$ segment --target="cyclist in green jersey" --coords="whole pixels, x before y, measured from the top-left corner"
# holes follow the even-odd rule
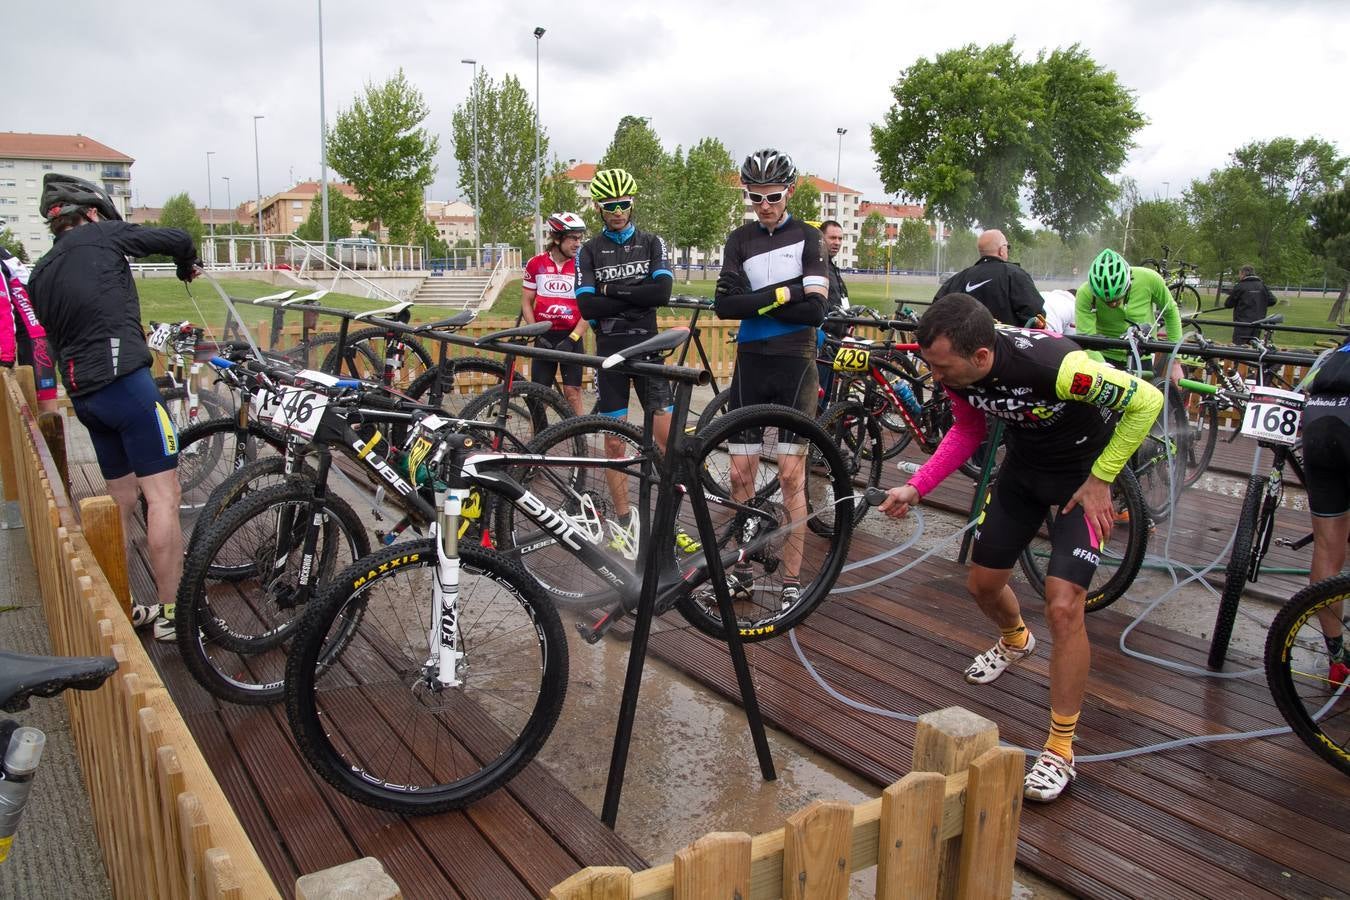
[[[1145,326],[1153,339],[1174,341],[1180,337],[1182,329],[1178,308],[1162,277],[1154,270],[1143,267],[1131,267],[1118,252],[1106,248],[1094,260],[1090,267],[1088,280],[1078,288],[1075,303],[1076,333],[1120,338],[1132,324]],[[1123,350],[1102,350],[1102,358],[1123,368],[1128,363],[1128,352]],[[1163,332],[1156,328],[1160,319],[1163,324]]]

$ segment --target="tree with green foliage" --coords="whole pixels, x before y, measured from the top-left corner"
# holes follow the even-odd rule
[[[200,245],[205,229],[195,206],[187,193],[183,192],[171,197],[166,201],[158,224],[162,227],[179,228],[189,233],[195,247]]]
[[[857,241],[856,252],[857,265],[864,269],[877,269],[885,267],[888,263],[885,230],[885,219],[879,212],[873,211],[868,214],[861,226]]]
[[[476,94],[479,231],[482,243],[509,243],[519,247],[533,247],[533,229],[535,174],[535,110],[527,92],[515,76],[508,74],[499,85],[480,67],[474,90],[455,110],[452,117],[454,152],[458,167],[458,186],[463,196],[473,199],[475,183],[474,103]],[[540,130],[540,159],[548,158],[549,138]]]
[[[958,271],[976,262],[978,258],[977,245],[977,237],[971,229],[958,227],[951,229],[943,248],[942,257],[942,264],[944,271],[950,272]]]
[[[1115,74],[1100,67],[1077,45],[1040,54],[1034,63],[1023,62],[1010,41],[981,48],[971,44],[917,62],[903,71],[892,89],[894,102],[881,124],[872,125],[872,144],[886,191],[921,199],[932,215],[960,226],[976,223],[1021,234],[1022,195],[1031,197],[1030,213],[1067,236],[1079,233],[1105,215],[1117,189],[1105,176],[1121,167],[1145,118],[1137,111],[1132,94],[1117,82]]]
[[[27,252],[23,244],[10,228],[6,227],[0,230],[0,246],[8,251],[22,262],[29,263],[29,258]]]
[[[797,181],[795,190],[787,205],[787,212],[799,219],[806,221],[819,221],[821,217],[821,192],[812,179],[806,175],[800,175]]]
[[[414,243],[423,247],[427,259],[443,259],[449,257],[450,253],[449,245],[440,235],[435,225],[425,219],[419,224]]]
[[[933,240],[928,223],[921,219],[906,218],[902,220],[896,236],[893,260],[895,265],[901,268],[912,269],[927,268],[931,263],[933,248]]]
[[[658,135],[650,126],[647,117],[625,115],[620,119],[612,139],[601,158],[596,170],[616,168],[624,169],[635,178],[638,186],[635,221],[645,230],[665,236],[671,224],[667,210],[662,207],[661,200],[665,191],[664,182],[668,169],[669,162]],[[593,206],[589,203],[584,215],[595,230],[601,227]]]
[[[1333,322],[1340,321],[1350,290],[1350,182],[1338,190],[1326,192],[1315,197],[1309,202],[1310,222],[1304,234],[1305,243],[1310,252],[1326,261],[1332,270],[1341,280],[1341,289],[1327,319]]]
[[[560,212],[570,212],[582,214],[589,203],[583,200],[578,192],[576,183],[566,177],[567,167],[562,161],[555,158],[552,163],[550,172],[541,182],[541,215],[546,219],[549,215]]]
[[[353,228],[351,213],[352,201],[341,192],[330,187],[329,196],[329,239],[334,240],[351,237]],[[295,231],[295,236],[303,240],[314,242],[323,241],[322,214],[322,201],[317,195],[311,204],[307,219]]]
[[[719,139],[708,137],[691,147],[686,158],[681,147],[668,157],[660,204],[669,223],[665,238],[681,251],[688,281],[689,251],[696,249],[708,255],[722,245],[728,234],[739,222],[744,209],[740,188],[735,180],[733,159]]]
[[[1163,245],[1169,246],[1172,257],[1192,260],[1198,247],[1199,241],[1189,219],[1184,198],[1172,199],[1157,199],[1138,202],[1131,209],[1129,219],[1129,252],[1125,255],[1133,264],[1146,257],[1161,258]]]
[[[409,243],[423,217],[423,195],[435,176],[434,158],[439,149],[439,138],[421,126],[429,113],[429,107],[401,70],[381,85],[368,81],[363,95],[356,98],[351,108],[339,112],[327,139],[328,161],[334,171],[355,188],[360,199],[353,202],[352,217],[368,223],[376,232],[385,227],[392,243]],[[330,191],[330,228],[332,195]]]

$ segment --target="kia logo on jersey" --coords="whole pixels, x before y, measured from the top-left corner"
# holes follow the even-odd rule
[[[549,295],[570,295],[574,288],[574,280],[572,276],[550,275],[541,279],[539,292]]]

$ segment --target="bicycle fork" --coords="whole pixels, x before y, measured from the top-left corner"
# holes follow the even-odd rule
[[[458,596],[460,563],[457,546],[460,516],[471,491],[464,487],[453,487],[448,490],[433,532],[437,553],[433,594],[427,635],[429,654],[424,667],[425,684],[435,690],[461,686],[460,667],[464,654],[461,647],[458,616]]]

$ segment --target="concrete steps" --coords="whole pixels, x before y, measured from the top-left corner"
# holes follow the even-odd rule
[[[485,275],[448,274],[439,276],[429,276],[424,279],[414,292],[411,299],[418,305],[441,306],[452,308],[475,308],[489,283],[489,277]]]

